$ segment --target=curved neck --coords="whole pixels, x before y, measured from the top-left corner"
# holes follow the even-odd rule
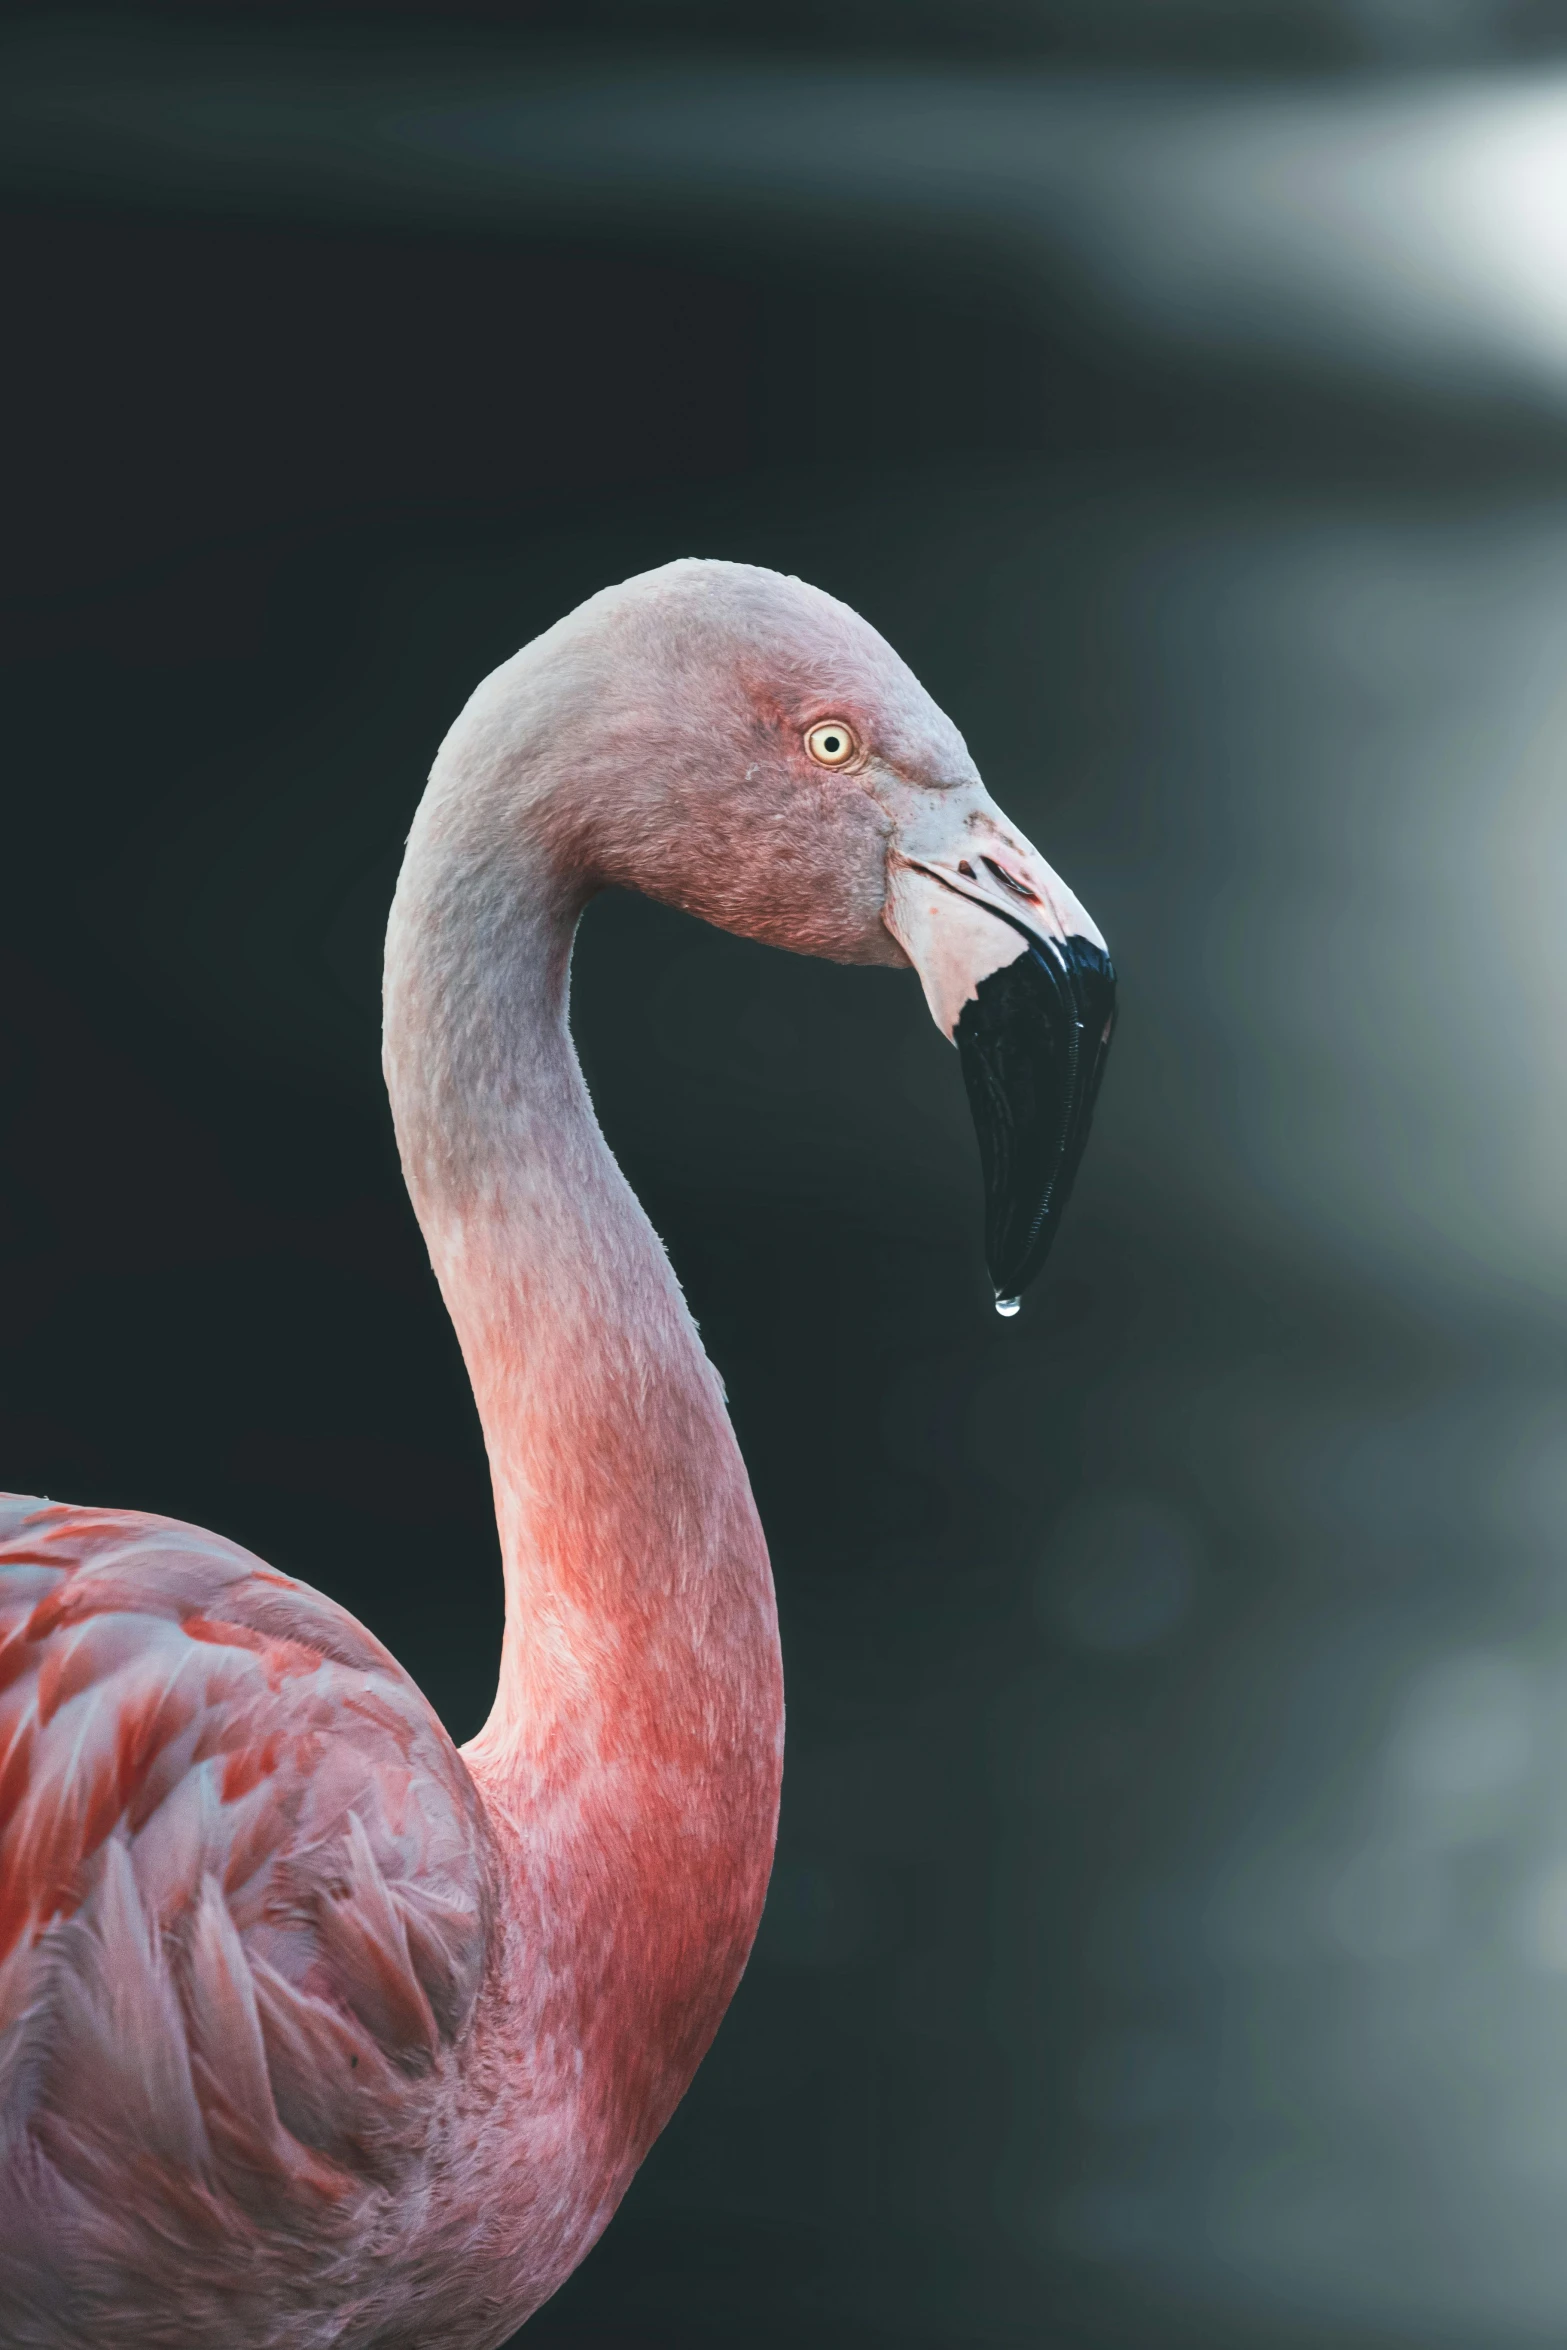
[[[406,1177],[472,1381],[491,1465],[505,1581],[505,1629],[498,1691],[490,1720],[465,1753],[525,1875],[554,1886],[545,1924],[557,1964],[577,1986],[590,2070],[614,2082],[634,2163],[686,2084],[735,1985],[759,1917],[771,1857],[781,1760],[782,1707],[775,1610],[765,1546],[722,1396],[662,1247],[600,1135],[566,1025],[568,957],[585,890],[544,796],[520,794],[514,765],[464,753],[461,724],[443,751],[412,832],[387,938],[386,1069]]]

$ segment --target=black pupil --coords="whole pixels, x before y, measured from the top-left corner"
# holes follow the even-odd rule
[[[828,755],[836,755],[840,747],[840,738],[835,734],[830,734],[824,737],[823,747]]]

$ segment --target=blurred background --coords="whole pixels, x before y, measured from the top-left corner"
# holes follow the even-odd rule
[[[525,2336],[539,2350],[884,2350],[1559,2346],[1567,2313],[1567,6],[1543,0],[572,0],[570,7],[28,10],[0,17],[8,560],[0,1094],[0,1484],[210,1523],[345,1600],[393,1646],[465,1737],[487,1710],[500,1621],[489,1493],[465,1380],[400,1185],[376,1059],[379,944],[401,840],[438,738],[482,673],[595,587],[685,552],[795,569],[863,610],[956,717],[994,791],[1094,910],[1123,970],[1124,1021],[1074,1208],[1047,1279],[1016,1322],[997,1321],[982,1273],[978,1171],[958,1070],[907,976],[796,963],[626,898],[593,906],[578,951],[575,1022],[607,1131],[664,1235],[725,1379],[775,1552],[792,1711],[780,1859],[757,1957],[711,2057],[599,2250]]]

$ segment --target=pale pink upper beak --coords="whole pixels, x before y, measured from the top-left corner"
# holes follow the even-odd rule
[[[991,833],[967,828],[960,843],[943,853],[912,855],[898,844],[890,851],[885,922],[918,972],[932,1016],[943,1034],[953,1041],[964,1003],[975,997],[982,980],[1028,951],[1031,940],[1052,946],[1077,937],[1106,953],[1103,935],[1069,887],[1031,846],[1009,831]]]

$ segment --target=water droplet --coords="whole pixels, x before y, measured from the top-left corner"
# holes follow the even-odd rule
[[[1014,1296],[1010,1298],[998,1296],[996,1300],[996,1312],[1003,1317],[1009,1318],[1019,1313],[1021,1301],[1020,1297]]]

